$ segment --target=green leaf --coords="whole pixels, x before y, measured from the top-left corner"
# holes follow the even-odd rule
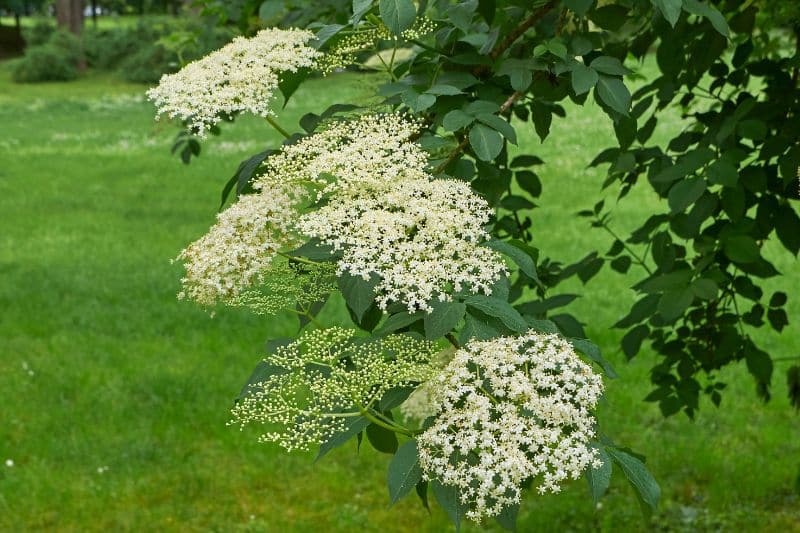
[[[291,97],[305,80],[309,77],[311,70],[307,68],[302,68],[294,72],[283,72],[278,86],[284,98],[283,107],[286,107]]]
[[[595,89],[600,99],[612,109],[627,117],[631,104],[631,93],[620,79],[601,75]]]
[[[365,280],[359,276],[353,276],[347,272],[343,272],[338,279],[338,285],[348,306],[353,312],[359,321],[363,320],[364,315],[373,303],[375,296],[375,288],[379,280],[374,274],[370,280]]]
[[[739,123],[736,128],[738,135],[744,138],[754,140],[763,140],[767,137],[768,129],[766,124],[764,121],[756,119],[750,119],[748,120],[744,120]]]
[[[593,69],[581,63],[577,63],[571,73],[571,81],[573,89],[576,95],[580,95],[586,93],[596,85],[599,79],[597,72]]]
[[[717,32],[726,37],[730,34],[728,23],[724,17],[716,8],[705,1],[693,0],[683,0],[683,9],[687,12],[707,18]]]
[[[319,48],[325,44],[329,40],[341,31],[345,26],[340,24],[331,24],[323,26],[316,32],[314,45]]]
[[[726,256],[734,262],[747,264],[755,262],[760,259],[760,250],[758,245],[754,238],[748,235],[732,235],[725,240],[723,246],[723,250]]]
[[[505,529],[513,532],[517,531],[517,521],[520,505],[517,503],[504,507],[495,518],[498,524]]]
[[[468,313],[465,318],[465,325],[459,335],[459,339],[462,345],[463,344],[472,339],[483,340],[494,338],[500,335],[500,332],[496,328],[480,319]]]
[[[441,484],[438,480],[432,480],[431,485],[435,498],[448,515],[453,523],[455,527],[456,532],[460,531],[461,522],[466,513],[467,507],[460,501],[458,487]]]
[[[516,91],[526,91],[532,82],[533,76],[531,70],[519,68],[514,70],[510,74],[510,81],[512,88]]]
[[[416,485],[415,489],[420,501],[425,508],[430,512],[430,509],[428,501],[428,481],[422,480]]]
[[[502,149],[503,143],[501,135],[496,131],[482,124],[477,124],[470,129],[469,136],[469,140],[470,144],[478,158],[484,161],[490,161],[497,157]]]
[[[507,301],[483,295],[475,295],[466,298],[466,304],[490,316],[497,318],[512,331],[523,332],[528,329],[527,324],[523,318]]]
[[[590,67],[597,72],[613,76],[623,76],[629,74],[631,71],[623,66],[619,59],[609,56],[599,56],[590,62]]]
[[[382,336],[393,332],[399,329],[406,327],[423,318],[423,313],[418,313],[410,314],[404,311],[389,316],[379,330],[374,333],[375,336]]]
[[[649,330],[648,326],[644,324],[640,324],[626,333],[621,342],[622,349],[628,360],[632,359],[640,350],[642,342],[646,339],[649,334]]]
[[[790,204],[784,204],[779,207],[775,216],[775,230],[779,240],[788,251],[797,256],[800,251],[800,218]]]
[[[285,8],[284,2],[275,0],[268,0],[261,3],[258,13],[258,17],[263,21],[269,20],[274,18],[281,14]]]
[[[356,417],[344,417],[344,429],[334,435],[326,441],[321,444],[318,454],[315,459],[315,462],[332,450],[342,445],[358,434],[365,430],[370,423],[368,419],[362,416]]]
[[[430,340],[434,340],[443,337],[455,328],[464,316],[466,312],[466,304],[459,302],[437,302],[434,306],[432,311],[424,316],[424,326],[426,337]]]
[[[539,280],[534,261],[530,255],[523,249],[508,242],[496,240],[490,240],[483,245],[509,257],[520,269],[525,275],[534,280]]]
[[[660,12],[665,19],[674,28],[679,19],[682,7],[682,0],[651,0],[653,4]]]
[[[623,472],[625,476],[635,491],[639,500],[643,505],[643,510],[648,511],[656,511],[661,492],[660,488],[658,484],[646,467],[643,462],[636,457],[617,448],[608,447],[607,452]]]
[[[271,154],[274,153],[274,150],[268,150],[257,154],[241,162],[233,176],[226,184],[221,194],[221,200],[219,209],[221,210],[231,192],[235,186],[237,196],[249,188],[254,174],[263,161]]]
[[[448,131],[456,131],[467,127],[475,121],[475,117],[459,109],[448,112],[443,119],[443,127]]]
[[[694,298],[694,294],[690,288],[682,288],[680,289],[672,290],[664,293],[661,297],[657,308],[659,313],[667,322],[671,322],[680,317],[691,304]]]
[[[769,354],[755,347],[751,341],[745,344],[745,357],[748,370],[753,377],[759,382],[768,385],[771,381],[772,374],[774,369],[774,364]]]
[[[422,478],[422,471],[419,462],[417,443],[414,439],[400,446],[390,463],[388,468],[387,481],[390,499],[392,505],[405,496],[413,489]]]
[[[701,299],[710,300],[716,299],[719,289],[717,284],[714,280],[707,278],[699,278],[692,282],[691,289],[694,295]]]
[[[708,166],[708,177],[710,183],[727,187],[735,187],[738,181],[738,171],[735,165],[725,158],[721,158]]]
[[[511,124],[497,115],[493,114],[482,113],[482,114],[477,115],[477,119],[488,126],[502,134],[507,140],[513,144],[517,145],[517,139],[515,131]]]
[[[352,5],[352,10],[353,14],[350,20],[350,24],[357,24],[366,13],[370,10],[372,6],[373,0],[353,0]]]
[[[597,505],[600,500],[607,490],[609,486],[612,473],[612,460],[604,448],[597,447],[598,457],[602,463],[600,467],[595,469],[590,465],[585,472],[594,504]]]
[[[379,401],[378,406],[381,411],[388,411],[402,404],[416,388],[412,386],[399,386],[388,390]]]
[[[411,27],[416,16],[416,9],[412,0],[380,0],[379,5],[379,12],[381,19],[393,34],[398,36],[404,31]]]
[[[461,94],[464,92],[456,87],[451,85],[441,84],[436,84],[427,89],[425,93],[436,95],[456,95]]]
[[[672,213],[677,213],[682,212],[688,207],[698,200],[706,190],[705,180],[701,177],[695,177],[683,180],[674,185],[670,190],[668,196],[668,202]]]
[[[595,0],[565,0],[564,4],[567,8],[571,10],[579,16],[584,16],[592,6]]]
[[[593,361],[599,364],[609,378],[614,379],[618,377],[618,376],[613,367],[603,357],[599,347],[587,339],[570,339],[570,343],[578,350],[586,355]]]
[[[717,157],[714,151],[706,147],[700,147],[679,157],[674,165],[663,170],[651,179],[653,183],[668,183],[679,179],[692,173],[701,168]]]
[[[396,453],[398,449],[398,441],[395,433],[392,431],[376,424],[372,423],[366,427],[366,434],[369,441],[375,449],[383,453],[392,454]]]
[[[285,374],[289,372],[285,368],[274,365],[266,361],[261,360],[251,374],[246,383],[242,388],[236,399],[238,401],[243,399],[249,395],[254,391],[261,388],[257,385],[274,375]],[[279,345],[285,345],[290,343],[292,339],[280,339],[271,341],[272,346]]]
[[[552,121],[552,108],[536,99],[531,103],[531,116],[533,120],[535,129],[542,142],[544,141],[549,134]]]

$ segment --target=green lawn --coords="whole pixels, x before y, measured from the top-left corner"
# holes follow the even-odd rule
[[[222,310],[213,318],[192,304],[175,300],[181,269],[169,260],[212,223],[221,187],[242,158],[280,142],[266,122],[242,119],[204,145],[202,157],[187,167],[168,153],[175,130],[169,123],[155,123],[141,87],[93,74],[70,84],[13,85],[7,67],[0,64],[0,417],[0,530],[275,531],[443,531],[447,518],[436,508],[431,516],[411,497],[389,510],[384,482],[387,457],[365,447],[357,455],[353,445],[337,450],[315,465],[311,455],[287,455],[275,447],[255,443],[255,434],[226,427],[230,403],[262,354],[264,339],[295,333],[293,318],[261,319],[236,310]],[[705,401],[695,423],[680,415],[663,421],[655,405],[643,403],[653,356],[644,352],[628,365],[616,349],[621,332],[609,329],[634,298],[631,279],[606,271],[585,289],[590,295],[571,306],[588,324],[588,331],[616,365],[621,378],[608,384],[607,404],[601,408],[601,426],[615,439],[645,453],[664,493],[661,511],[650,526],[643,523],[633,494],[619,477],[599,509],[592,507],[583,480],[570,485],[562,495],[526,498],[521,510],[520,531],[747,530],[800,531],[800,502],[794,487],[800,468],[800,419],[786,401],[785,362],[777,363],[773,402],[761,404],[743,365],[724,372],[730,384],[719,410]],[[614,137],[610,125],[595,105],[559,123],[544,146],[527,130],[520,139],[544,159],[542,208],[533,213],[538,244],[546,254],[573,260],[594,247],[605,250],[611,241],[572,214],[593,204],[603,173],[585,166]],[[341,101],[362,102],[371,92],[371,78],[344,75],[306,85],[281,114],[280,122],[295,129],[299,115]],[[764,331],[759,338],[776,357],[800,353],[797,322],[800,306],[793,298],[787,311],[796,321],[780,335]],[[658,207],[659,203],[645,188],[620,204],[614,222],[622,232]],[[800,287],[797,261],[773,247],[784,287]],[[658,130],[663,137],[679,125],[677,117]],[[340,308],[332,307],[327,316],[336,321]]]

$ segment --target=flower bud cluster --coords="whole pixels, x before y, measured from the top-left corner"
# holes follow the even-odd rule
[[[342,68],[354,64],[358,54],[367,50],[374,49],[381,40],[394,40],[398,38],[384,25],[356,29],[353,33],[344,37],[328,50],[323,58],[319,62],[319,67],[325,75],[338,68]],[[418,39],[436,30],[436,24],[428,18],[420,17],[415,22],[413,26],[401,33],[400,40],[410,41]]]
[[[522,484],[529,479],[535,482],[540,493],[559,491],[561,483],[569,478],[577,479],[586,468],[600,466],[596,451],[588,444],[594,436],[594,419],[592,411],[603,392],[602,379],[578,357],[570,343],[559,335],[530,332],[522,336],[497,338],[485,341],[473,341],[457,351],[452,361],[427,387],[437,414],[433,424],[418,438],[420,461],[425,479],[438,479],[442,484],[458,487],[460,501],[468,507],[467,516],[476,521],[499,514],[503,508],[519,502]]]
[[[312,445],[321,444],[343,430],[348,417],[360,416],[360,408],[366,409],[372,406],[389,390],[396,387],[414,385],[429,378],[433,370],[428,362],[437,352],[430,343],[403,335],[393,335],[380,339],[357,338],[355,331],[341,328],[307,331],[294,342],[277,350],[266,358],[268,377],[253,386],[249,394],[236,404],[232,411],[233,419],[230,423],[242,427],[253,424],[264,426],[266,431],[260,437],[261,442],[275,442],[289,451],[297,449],[306,450]]]
[[[264,29],[251,38],[237,37],[232,42],[204,57],[185,66],[177,73],[163,75],[158,86],[149,90],[146,95],[157,105],[159,115],[163,114],[186,121],[192,131],[204,137],[207,130],[224,118],[240,112],[248,112],[260,116],[270,115],[270,104],[282,72],[295,72],[300,68],[313,66],[321,54],[306,44],[315,37],[311,31],[292,29],[288,30]]]

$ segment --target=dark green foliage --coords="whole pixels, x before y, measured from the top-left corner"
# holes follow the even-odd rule
[[[78,76],[78,67],[82,59],[83,55],[80,41],[73,35],[67,32],[57,31],[49,34],[46,41],[42,44],[27,47],[25,56],[15,61],[12,73],[14,81],[19,82],[70,81]]]

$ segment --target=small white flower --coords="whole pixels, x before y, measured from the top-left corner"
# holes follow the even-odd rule
[[[478,521],[484,517],[497,515],[502,509],[519,501],[523,481],[533,478],[540,493],[560,491],[560,485],[569,478],[577,479],[586,468],[598,464],[597,451],[588,444],[594,435],[594,418],[591,413],[603,391],[602,379],[577,356],[569,342],[555,334],[546,335],[531,331],[521,336],[471,342],[457,352],[447,367],[428,384],[438,415],[432,425],[418,438],[420,462],[425,479],[437,479],[444,484],[458,487],[460,500],[468,506],[467,517]]]
[[[7,459],[5,462],[5,466],[11,468],[12,466],[13,468],[15,464],[13,460],[11,459]]]

